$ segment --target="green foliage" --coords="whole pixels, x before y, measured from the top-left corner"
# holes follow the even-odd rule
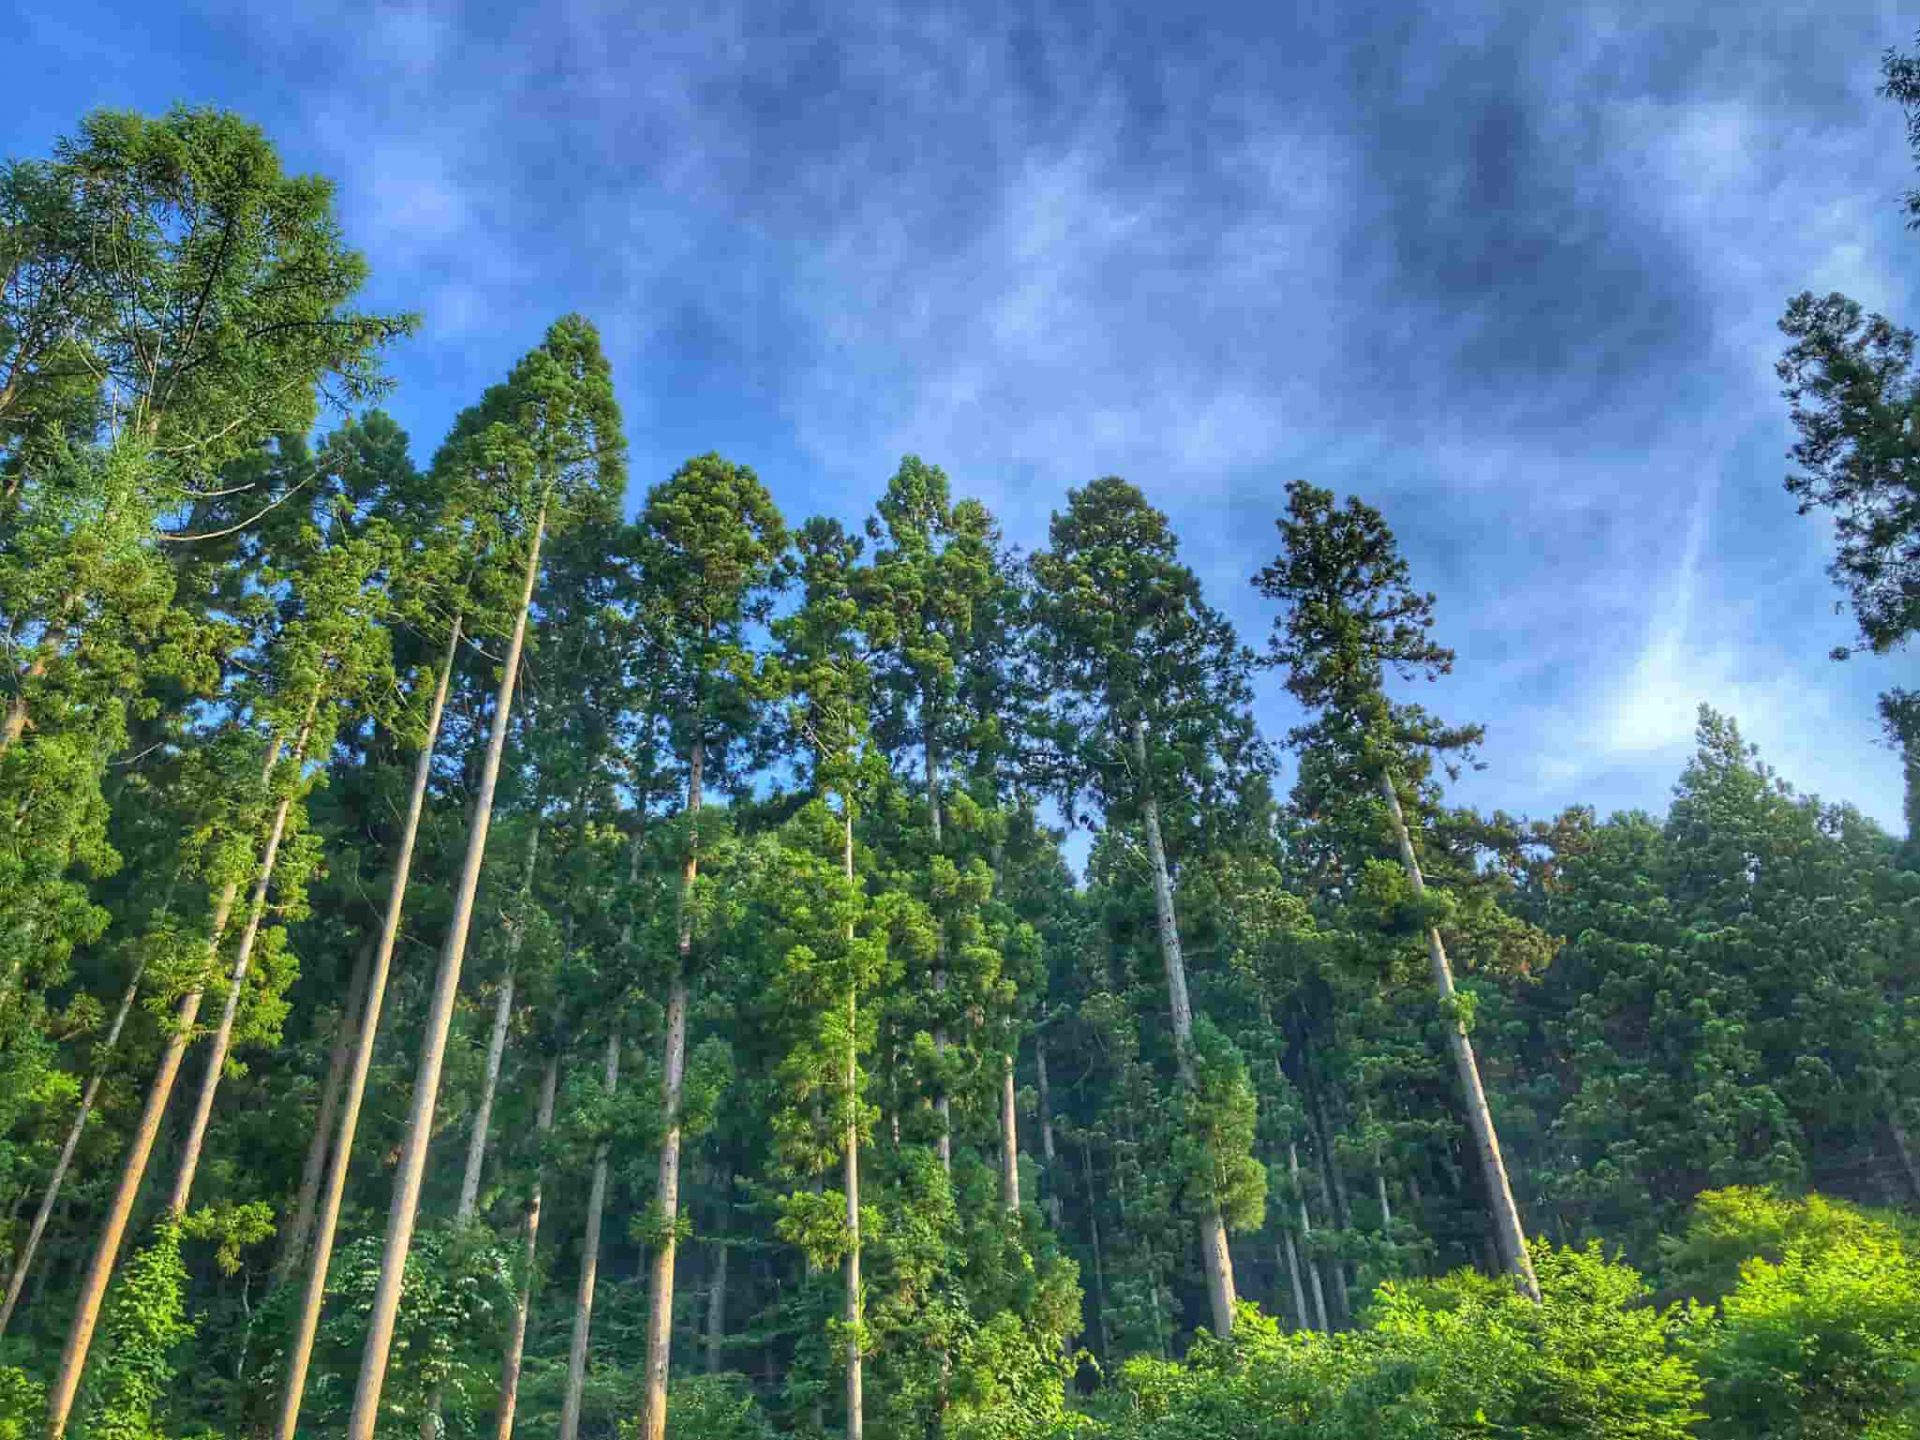
[[[1597,1250],[1563,1251],[1543,1246],[1534,1254],[1544,1299],[1538,1307],[1519,1298],[1508,1284],[1465,1272],[1422,1285],[1383,1287],[1367,1311],[1363,1328],[1343,1335],[1283,1334],[1272,1321],[1248,1312],[1229,1343],[1207,1341],[1183,1363],[1141,1358],[1127,1362],[1103,1430],[1112,1437],[1151,1436],[1156,1440],[1292,1437],[1338,1440],[1498,1436],[1595,1440],[1680,1440],[1691,1433],[1700,1386],[1689,1365],[1668,1343],[1677,1315],[1649,1308],[1639,1276]]]
[[[176,1350],[194,1334],[195,1326],[184,1318],[184,1292],[187,1276],[180,1252],[181,1230],[166,1222],[124,1263],[103,1315],[101,1346],[78,1407],[81,1440],[165,1440],[167,1429],[164,1414],[176,1374]]]
[[[1913,1228],[1816,1196],[1793,1202],[1771,1192],[1732,1190],[1703,1195],[1693,1223],[1670,1257],[1676,1280],[1722,1293],[1717,1310],[1699,1316],[1686,1346],[1707,1386],[1705,1436],[1830,1440],[1861,1436],[1893,1438],[1920,1433],[1920,1254]],[[1726,1286],[1728,1262],[1740,1254],[1737,1280]]]

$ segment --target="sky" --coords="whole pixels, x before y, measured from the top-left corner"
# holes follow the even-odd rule
[[[619,380],[637,491],[713,448],[756,468],[788,516],[864,517],[903,453],[920,453],[993,508],[1013,544],[1037,549],[1069,486],[1120,473],[1171,516],[1212,600],[1259,646],[1272,617],[1247,580],[1272,556],[1285,483],[1301,477],[1382,507],[1459,658],[1455,674],[1420,698],[1446,717],[1486,723],[1485,767],[1455,789],[1462,802],[1546,817],[1571,804],[1661,810],[1688,752],[1697,704],[1728,710],[1794,785],[1899,823],[1899,764],[1877,741],[1874,695],[1920,677],[1914,656],[1829,661],[1854,634],[1825,570],[1831,535],[1782,491],[1791,434],[1773,367],[1787,297],[1835,288],[1894,318],[1920,323],[1920,237],[1903,228],[1900,197],[1916,180],[1897,108],[1874,95],[1881,51],[1916,39],[1899,6],[1838,0],[1671,4],[1401,3],[796,4],[329,4],[64,0],[13,9],[0,155],[41,156],[90,109],[219,104],[262,124],[291,168],[333,178],[344,232],[371,264],[368,307],[420,311],[422,331],[390,354],[394,412],[425,461],[453,418],[569,309],[600,325]],[[1298,718],[1273,676],[1260,685],[1260,720],[1276,736]]]

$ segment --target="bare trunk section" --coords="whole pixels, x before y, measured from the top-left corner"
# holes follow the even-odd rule
[[[580,1275],[570,1340],[568,1368],[559,1432],[560,1440],[576,1440],[586,1373],[592,1310],[594,1303],[602,1225],[608,1179],[610,1144],[603,1138],[596,1150],[588,1199]],[[603,1078],[606,1093],[611,1096],[617,1091],[620,1053],[620,1034],[617,1028],[609,1033]]]
[[[1021,1204],[1018,1158],[1017,1121],[1017,1099],[1013,1054],[1004,1056],[1001,1091],[1001,1147],[1003,1204],[1009,1214],[1017,1214]]]
[[[688,851],[682,874],[675,966],[669,986],[663,1078],[663,1132],[657,1189],[661,1233],[652,1262],[647,1336],[646,1391],[639,1440],[664,1440],[667,1414],[667,1388],[670,1360],[681,1137],[681,1111],[689,998],[687,973],[691,954],[692,934],[691,891],[698,876],[698,830],[702,798],[704,743],[698,717],[689,761],[687,814],[689,823]]]
[[[862,1440],[864,1433],[862,1326],[861,1230],[860,1211],[857,989],[850,983],[847,999],[848,1034],[844,1076],[847,1098],[844,1146],[845,1214],[849,1240],[845,1266],[845,1320],[847,1328],[846,1426],[847,1440]],[[844,876],[851,887],[855,877],[853,821],[853,804],[850,796],[843,796],[844,826]],[[849,918],[845,937],[850,957],[855,943],[854,923]]]
[[[1086,1198],[1086,1213],[1088,1221],[1095,1282],[1100,1298],[1096,1312],[1101,1344],[1101,1353],[1103,1360],[1111,1356],[1112,1345],[1107,1318],[1108,1291],[1105,1277],[1103,1252],[1097,1215],[1098,1205],[1090,1142],[1082,1133],[1081,1147]]]
[[[712,1276],[708,1290],[705,1335],[705,1363],[707,1374],[722,1373],[725,1334],[726,1303],[730,1248],[723,1235],[713,1238],[714,1254]],[[730,1180],[723,1180],[721,1191],[724,1198],[730,1191]]]
[[[1920,1202],[1920,1159],[1916,1159],[1916,1154],[1908,1133],[1901,1119],[1898,1102],[1889,1095],[1886,1107],[1886,1119],[1896,1152],[1915,1201]],[[4,1329],[4,1316],[0,1316],[0,1329]]]
[[[47,1440],[61,1440],[75,1403],[104,1297],[188,1045],[204,994],[204,977],[180,998],[172,1026],[133,1136],[94,1252],[77,1296],[75,1314],[47,1399]],[[210,922],[205,964],[209,973],[215,966],[238,893],[238,883],[228,882],[220,890]],[[282,750],[280,739],[270,745],[262,773],[261,785],[268,785]]]
[[[1061,1209],[1058,1180],[1055,1172],[1057,1160],[1055,1134],[1051,1113],[1050,1092],[1044,1036],[1036,1031],[1035,1050],[1039,1106],[1046,1185],[1046,1210],[1051,1228],[1058,1234],[1061,1227]]]
[[[295,793],[291,788],[276,804],[250,899],[247,918],[240,937],[219,1022],[213,1034],[206,1067],[183,1147],[181,1161],[166,1212],[177,1219],[187,1210],[215,1100],[229,1054],[234,1026],[267,904],[269,889]],[[296,772],[306,759],[306,750],[319,700],[317,693],[302,723],[292,758]]]
[[[481,1092],[476,1104],[455,1218],[462,1224],[474,1218],[490,1140],[491,1118],[511,1022],[518,960],[529,918],[540,834],[540,818],[536,811],[530,834],[519,896],[520,915],[509,938],[502,979],[498,985]]]
[[[275,1430],[276,1440],[293,1440],[324,1299],[324,1291],[359,1118],[368,1079],[432,765],[463,628],[461,617],[454,618],[414,771],[378,944],[374,953],[335,1141],[315,1224],[312,1247],[295,1335],[288,1352],[287,1374]]]
[[[1296,1197],[1296,1217],[1303,1243],[1310,1240],[1312,1229],[1304,1188],[1301,1183],[1296,1144],[1290,1142],[1288,1146],[1289,1171]],[[1304,1267],[1310,1284],[1313,1306],[1313,1318],[1306,1321],[1306,1328],[1316,1328],[1323,1332],[1330,1330],[1326,1303],[1320,1275],[1309,1254],[1304,1257]],[[1298,1288],[1301,1258],[1296,1254],[1289,1235],[1289,1252],[1296,1260],[1294,1283]],[[1306,1313],[1303,1305],[1302,1314],[1304,1320]]]
[[[1300,1260],[1292,1230],[1283,1226],[1277,1257],[1287,1277],[1290,1286],[1295,1327],[1301,1330],[1310,1330],[1314,1327],[1307,1310],[1301,1275]]]
[[[138,993],[145,966],[144,958],[136,967],[96,1056],[74,1117],[8,1281],[4,1302],[0,1302],[0,1337],[4,1335],[22,1293],[29,1272],[89,1118],[110,1059]]]
[[[354,1038],[360,1026],[376,940],[370,940],[359,948],[349,981],[348,992],[341,1014],[297,1193],[293,1220],[286,1231],[273,1270],[274,1284],[281,1283],[303,1256],[311,1236],[320,1187],[334,1130],[338,1108],[352,1056]]]
[[[1443,1016],[1448,1045],[1463,1089],[1469,1122],[1490,1203],[1495,1234],[1506,1267],[1522,1294],[1538,1303],[1540,1292],[1469,1035],[1453,1006],[1455,988],[1450,964],[1438,928],[1429,926],[1427,936],[1429,959],[1435,985],[1447,1013]],[[1425,894],[1424,881],[1391,772],[1382,771],[1380,782],[1404,867],[1416,897]]]
[[[522,1266],[514,1314],[502,1369],[501,1392],[496,1422],[495,1440],[511,1440],[514,1425],[542,1213],[543,1173],[537,1168],[525,1218]],[[558,1053],[549,1056],[543,1069],[536,1120],[537,1143],[543,1142],[552,1129],[559,1070]]]
[[[1197,1089],[1192,1057],[1192,1016],[1169,871],[1160,828],[1158,806],[1149,775],[1144,721],[1134,720],[1132,734],[1137,787],[1152,876],[1159,943],[1167,971],[1170,1001],[1181,1082],[1190,1095]],[[1232,1333],[1236,1296],[1230,1248],[1222,1215],[1216,1203],[1200,1217],[1200,1245],[1215,1334],[1223,1339]]]
[[[931,712],[923,699],[924,723],[927,728],[924,763],[932,845],[936,855],[943,847],[943,812],[937,742],[933,734]],[[934,1107],[939,1120],[936,1149],[944,1171],[950,1175],[952,1166],[951,1105],[943,1075],[934,1098]],[[936,958],[933,979],[936,996],[944,996],[948,982],[946,965],[947,943],[943,917],[936,914]],[[937,1059],[943,1062],[948,1046],[948,1038],[943,1015],[935,1017],[934,1044]],[[944,1007],[944,998],[935,1003]]]
[[[481,870],[535,585],[547,514],[543,506],[533,530],[513,632],[503,666],[486,757],[448,935],[431,1002],[404,1143],[396,1175],[380,1275],[372,1307],[348,1431],[349,1440],[373,1440],[398,1308],[405,1262],[413,1234],[444,1058]]]

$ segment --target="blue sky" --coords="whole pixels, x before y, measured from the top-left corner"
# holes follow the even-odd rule
[[[1388,512],[1461,660],[1432,705],[1488,724],[1487,769],[1461,786],[1463,799],[1545,816],[1568,804],[1663,807],[1701,700],[1732,711],[1790,780],[1897,822],[1899,767],[1875,741],[1874,694],[1916,674],[1912,656],[1832,664],[1826,652],[1852,635],[1823,570],[1829,537],[1781,491],[1789,433],[1772,369],[1783,302],[1798,289],[1835,290],[1920,322],[1920,238],[1903,230],[1897,202],[1913,178],[1897,110],[1873,96],[1880,50],[1914,38],[1898,7],[1831,0],[1761,4],[1269,4],[697,5],[166,4],[64,0],[14,12],[0,151],[39,155],[87,109],[217,102],[261,122],[292,166],[335,178],[346,232],[373,265],[372,304],[424,312],[424,332],[392,356],[393,409],[426,456],[454,414],[569,308],[599,323],[615,360],[639,484],[712,447],[756,466],[789,515],[862,516],[903,451],[934,459],[1031,547],[1069,485],[1119,472],[1171,513],[1214,599],[1258,642],[1268,621],[1246,578],[1271,556],[1282,486],[1296,476],[1365,496]],[[1270,680],[1261,716],[1275,734],[1293,718]]]

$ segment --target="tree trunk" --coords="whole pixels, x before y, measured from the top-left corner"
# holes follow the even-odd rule
[[[289,1348],[281,1409],[276,1423],[275,1440],[294,1440],[310,1361],[324,1299],[325,1284],[380,1021],[435,750],[443,720],[462,629],[462,617],[455,616],[430,709],[427,728],[416,761],[377,947],[374,953],[334,1145],[317,1216],[295,1336]]]
[[[705,1361],[707,1374],[722,1373],[725,1333],[726,1301],[730,1248],[723,1235],[716,1235],[713,1240],[714,1254],[712,1277],[708,1290],[705,1338]],[[721,1185],[723,1215],[731,1183],[727,1178]]]
[[[560,1440],[576,1440],[587,1365],[591,1317],[594,1302],[602,1224],[608,1179],[610,1144],[604,1138],[596,1148],[587,1206],[580,1275],[570,1341],[568,1367],[559,1432]],[[617,1091],[620,1053],[620,1036],[617,1028],[609,1033],[603,1080],[609,1098]]]
[[[106,1067],[136,998],[146,965],[142,958],[129,981],[109,1029],[97,1053],[75,1115],[38,1206],[25,1241],[10,1274],[4,1301],[0,1303],[0,1336],[4,1336],[25,1285],[25,1281],[57,1201],[104,1078]]]
[[[1290,1286],[1295,1327],[1300,1330],[1310,1330],[1314,1327],[1307,1310],[1305,1296],[1301,1278],[1300,1261],[1292,1230],[1283,1225],[1277,1257],[1286,1273]]]
[[[501,1393],[496,1423],[496,1440],[511,1440],[515,1418],[542,1212],[543,1174],[537,1167],[524,1223],[523,1264],[502,1372]],[[552,1129],[560,1059],[557,1053],[549,1056],[542,1073],[536,1123],[536,1144],[542,1143]]]
[[[185,1215],[217,1094],[231,1046],[232,1034],[266,907],[269,888],[295,793],[291,788],[276,804],[250,900],[248,915],[240,937],[219,1022],[213,1034],[206,1068],[183,1146],[181,1161],[166,1213],[175,1218]],[[317,693],[309,705],[291,757],[296,773],[304,761],[319,698]]]
[[[520,916],[509,938],[502,978],[498,986],[480,1095],[476,1104],[456,1212],[457,1221],[463,1224],[472,1220],[477,1210],[478,1196],[490,1140],[490,1123],[511,1022],[517,967],[517,962],[531,911],[531,896],[537,860],[541,820],[536,812],[530,834],[519,897]]]
[[[1467,1029],[1453,1006],[1456,993],[1450,964],[1437,926],[1427,928],[1428,955],[1435,985],[1446,1011],[1442,1022],[1463,1091],[1470,1125],[1490,1202],[1495,1232],[1505,1265],[1521,1293],[1537,1303],[1540,1294],[1525,1236]],[[1382,771],[1380,783],[1407,876],[1416,897],[1424,895],[1424,881],[1391,772]]]
[[[1046,1185],[1046,1210],[1052,1230],[1057,1234],[1061,1228],[1061,1212],[1058,1179],[1056,1173],[1056,1153],[1055,1132],[1051,1117],[1050,1091],[1044,1037],[1036,1031],[1035,1048],[1038,1094]]]
[[[1017,1214],[1021,1203],[1018,1158],[1017,1123],[1017,1098],[1013,1056],[1010,1052],[1003,1059],[1001,1094],[1001,1147],[1003,1204],[1008,1214]]]
[[[1350,1234],[1353,1228],[1342,1175],[1333,1151],[1331,1133],[1317,1087],[1310,1083],[1305,1087],[1309,1106],[1309,1122],[1314,1134],[1316,1155],[1324,1194],[1333,1218],[1331,1229],[1335,1235]],[[1352,1328],[1352,1312],[1345,1261],[1331,1255],[1325,1264],[1331,1281],[1331,1311],[1334,1324],[1343,1329]]]
[[[346,1000],[342,1010],[297,1193],[293,1219],[283,1239],[273,1272],[275,1285],[282,1282],[302,1258],[311,1235],[319,1191],[333,1134],[340,1098],[352,1056],[354,1037],[359,1029],[376,940],[370,940],[359,948],[351,974]]]
[[[931,718],[926,718],[925,773],[932,846],[936,856],[943,846],[943,810],[937,742],[933,733]],[[939,1123],[936,1148],[943,1170],[950,1176],[952,1165],[951,1104],[942,1073],[933,1100]],[[943,997],[947,988],[947,940],[943,917],[936,912],[936,956],[933,980],[936,997]],[[943,1013],[936,1015],[934,1033],[935,1058],[943,1064],[948,1047],[948,1037]],[[930,716],[931,712],[923,697],[923,711]],[[937,998],[936,1006],[944,1008],[944,998]]]
[[[77,1296],[75,1314],[47,1399],[47,1440],[61,1440],[73,1409],[106,1290],[187,1048],[204,994],[204,977],[182,995],[152,1083],[136,1127],[96,1247]],[[211,918],[205,964],[209,972],[215,966],[238,893],[238,883],[228,882],[221,889]],[[278,738],[269,747],[260,783],[268,785],[283,748]]]
[[[1098,1204],[1090,1143],[1082,1133],[1081,1145],[1086,1196],[1086,1207],[1096,1288],[1100,1297],[1096,1313],[1101,1342],[1101,1353],[1103,1360],[1111,1356],[1112,1345],[1107,1318],[1108,1295],[1101,1238],[1097,1216]]]
[[[844,1078],[847,1096],[844,1145],[845,1216],[848,1233],[848,1246],[845,1264],[845,1321],[847,1329],[846,1424],[847,1440],[863,1440],[864,1430],[862,1335],[862,1304],[859,1148],[859,1122],[857,989],[850,984],[847,999],[848,1036]],[[844,829],[844,876],[851,888],[855,878],[852,797],[843,795]],[[849,918],[845,937],[850,956],[855,944],[854,922]]]
[[[400,1298],[405,1260],[411,1245],[443,1064],[491,818],[494,796],[511,717],[512,700],[523,652],[546,517],[543,506],[534,526],[514,627],[503,668],[484,767],[445,948],[433,992],[388,1223],[380,1276],[373,1302],[348,1431],[349,1440],[373,1440]]]
[[[1289,1171],[1295,1192],[1297,1220],[1303,1242],[1311,1238],[1312,1228],[1304,1190],[1301,1181],[1296,1144],[1289,1142],[1288,1149]],[[1316,1328],[1323,1332],[1330,1330],[1324,1293],[1318,1269],[1310,1254],[1303,1257],[1312,1295],[1314,1320],[1307,1321],[1307,1328]],[[1297,1287],[1299,1270],[1294,1271]]]
[[[1886,1113],[1888,1127],[1901,1165],[1915,1201],[1920,1203],[1920,1160],[1916,1160],[1916,1154],[1908,1133],[1901,1119],[1897,1101],[1890,1095],[1887,1100]],[[0,1316],[0,1329],[4,1329],[4,1316]]]
[[[1182,1084],[1190,1095],[1197,1089],[1192,1056],[1192,1016],[1169,871],[1160,828],[1157,801],[1150,780],[1144,721],[1134,720],[1132,735],[1138,794],[1151,867],[1158,935],[1167,973],[1176,1051]],[[1216,1202],[1200,1218],[1201,1255],[1216,1336],[1227,1338],[1232,1332],[1236,1296],[1231,1255],[1223,1218]]]
[[[659,1163],[657,1202],[661,1232],[652,1261],[648,1326],[644,1409],[638,1440],[665,1440],[670,1359],[681,1136],[681,1103],[684,1074],[692,929],[691,892],[698,875],[698,831],[702,798],[704,743],[696,715],[696,731],[689,760],[687,814],[689,825],[688,849],[681,880],[675,965],[669,986],[663,1071],[663,1135]]]

